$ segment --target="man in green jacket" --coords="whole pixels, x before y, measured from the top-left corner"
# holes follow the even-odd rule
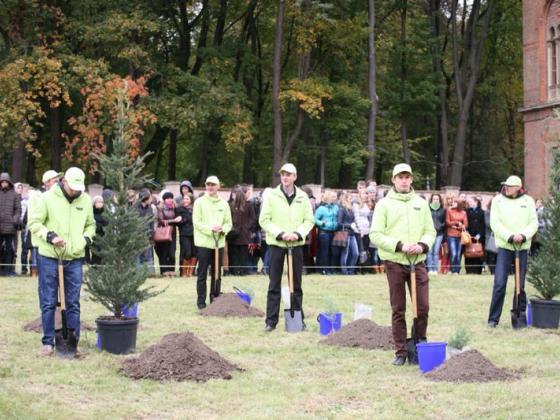
[[[34,245],[38,247],[39,287],[39,297],[43,330],[42,347],[39,356],[49,356],[53,354],[55,326],[55,312],[58,295],[58,273],[57,268],[59,256],[63,261],[66,309],[68,328],[73,331],[78,341],[80,333],[80,293],[83,276],[83,263],[86,245],[90,243],[95,234],[96,228],[91,198],[85,192],[85,174],[80,168],[72,167],[67,170],[62,180],[48,191],[35,197],[33,205],[30,209],[28,224],[33,236]]]
[[[516,176],[510,176],[503,184],[502,192],[492,200],[490,223],[495,239],[498,250],[495,271],[492,299],[489,310],[488,327],[495,328],[499,322],[503,306],[509,271],[515,256],[515,249],[520,250],[520,285],[519,308],[521,313],[525,316],[526,304],[526,295],[524,289],[525,277],[527,265],[527,252],[531,244],[531,240],[538,228],[538,220],[534,200],[522,189],[522,180]]]
[[[294,165],[290,163],[285,163],[280,170],[281,184],[268,192],[264,198],[259,219],[259,223],[266,234],[266,241],[269,247],[270,256],[269,285],[268,289],[265,332],[269,332],[275,329],[278,322],[281,296],[281,284],[284,262],[288,246],[292,246],[293,262],[293,282],[294,288],[293,309],[301,312],[303,296],[302,288],[303,256],[303,246],[305,242],[305,238],[314,225],[314,219],[311,205],[307,194],[295,186],[297,171]]]
[[[210,291],[210,301],[219,296],[221,288],[221,281],[220,274],[215,279],[215,265],[214,260],[215,248],[219,249],[218,273],[221,273],[223,250],[225,243],[225,236],[232,228],[232,220],[230,208],[226,201],[218,195],[220,184],[219,179],[215,176],[209,176],[205,181],[206,193],[194,202],[193,213],[194,241],[197,248],[198,263],[197,282],[197,305],[199,309],[206,308],[207,285],[206,284],[208,267],[211,267],[211,283],[214,287]]]
[[[415,263],[417,303],[416,336],[423,339],[426,337],[429,306],[429,280],[424,260],[435,239],[436,233],[429,208],[427,202],[417,195],[412,187],[413,178],[411,168],[408,164],[402,163],[396,165],[393,170],[392,182],[394,186],[388,193],[386,197],[379,201],[375,209],[370,232],[370,238],[379,251],[380,259],[385,261],[385,267],[389,284],[390,300],[392,311],[392,329],[396,350],[396,357],[392,365],[402,366],[405,362],[407,356],[406,345],[407,332],[405,315],[406,307],[406,285],[410,286],[411,263]]]

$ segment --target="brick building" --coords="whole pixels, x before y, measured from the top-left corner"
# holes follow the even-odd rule
[[[551,165],[552,150],[560,146],[560,120],[551,119],[554,108],[560,109],[560,0],[523,0],[523,38],[524,60],[524,103],[521,111],[524,117],[525,151],[525,183],[531,195],[535,197],[541,197],[546,194],[548,187],[548,176]]]

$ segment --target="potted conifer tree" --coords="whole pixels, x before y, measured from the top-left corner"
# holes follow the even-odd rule
[[[558,328],[560,319],[560,301],[553,299],[560,294],[560,152],[557,148],[553,153],[553,165],[551,173],[549,197],[544,202],[544,228],[538,233],[540,245],[537,255],[530,259],[528,267],[528,281],[534,286],[538,293],[537,297],[531,299],[532,325],[538,328]]]
[[[130,318],[123,315],[124,305],[130,307],[162,292],[144,285],[150,273],[148,267],[137,263],[137,258],[150,244],[150,239],[147,234],[147,220],[140,215],[134,206],[129,206],[127,200],[127,191],[141,186],[148,180],[142,174],[145,156],[135,156],[129,130],[129,111],[130,103],[125,87],[117,95],[117,110],[115,120],[115,128],[112,139],[112,149],[110,153],[95,155],[99,162],[99,171],[108,187],[114,191],[114,201],[104,215],[107,222],[104,231],[104,235],[96,238],[95,251],[101,258],[102,264],[90,267],[84,282],[86,290],[93,301],[99,303],[109,310],[113,315],[99,317],[96,321],[101,349],[116,354],[125,354],[135,352],[138,317]]]

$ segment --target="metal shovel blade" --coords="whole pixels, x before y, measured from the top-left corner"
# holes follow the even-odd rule
[[[75,358],[77,350],[77,341],[74,330],[70,329],[67,330],[66,338],[64,338],[64,334],[62,329],[57,329],[59,330],[55,330],[55,356],[61,358],[66,359]]]
[[[303,331],[304,327],[302,314],[302,310],[297,310],[285,309],[284,312],[285,321],[285,325],[286,331],[292,333],[299,332]]]
[[[513,329],[518,329],[527,328],[527,323],[526,312],[524,312],[518,311],[514,309],[512,310],[511,311],[511,322]]]

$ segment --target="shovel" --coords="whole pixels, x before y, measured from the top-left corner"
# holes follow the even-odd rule
[[[75,335],[75,331],[68,328],[67,323],[65,299],[64,278],[62,257],[63,251],[58,256],[58,263],[57,267],[58,271],[58,283],[59,297],[61,312],[61,323],[62,328],[55,330],[55,354],[57,357],[66,359],[75,357],[77,350],[77,340]]]
[[[294,310],[294,300],[293,296],[294,292],[293,277],[293,261],[292,246],[289,242],[287,246],[288,254],[287,252],[288,268],[288,286],[290,294],[290,308],[284,310],[285,323],[285,327],[287,332],[299,332],[303,331],[303,325],[302,310]]]
[[[221,283],[219,261],[219,243],[220,233],[216,232],[211,232],[214,239],[215,244],[214,253],[214,276],[211,277],[210,298],[210,304],[216,298],[220,295]]]
[[[520,329],[528,327],[527,326],[526,312],[521,312],[519,304],[519,297],[521,292],[520,281],[520,255],[519,246],[515,246],[515,292],[513,309],[511,311],[511,322],[513,329]]]
[[[416,278],[415,266],[418,256],[412,259],[406,254],[410,269],[410,280],[411,278],[410,292],[412,305],[413,323],[411,330],[411,338],[407,338],[406,343],[406,348],[408,355],[408,364],[418,364],[418,355],[416,346],[418,342],[425,341],[418,336],[416,323],[418,315],[417,310],[417,301]]]

